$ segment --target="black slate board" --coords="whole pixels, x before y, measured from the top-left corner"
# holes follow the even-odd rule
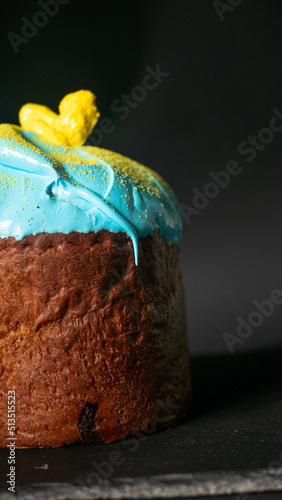
[[[282,350],[274,351],[197,358],[191,360],[193,379],[194,409],[192,415],[174,428],[139,439],[99,446],[83,445],[73,445],[58,449],[18,450],[16,456],[16,469],[17,497],[22,499],[43,498],[165,498],[183,498],[192,496],[271,491],[282,491]],[[1,498],[12,498],[5,488],[8,450],[0,449],[1,467],[0,488]],[[111,465],[114,457],[120,464]],[[235,499],[242,500],[238,494]]]

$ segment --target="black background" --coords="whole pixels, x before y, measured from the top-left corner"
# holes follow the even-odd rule
[[[282,198],[281,193],[281,132],[250,162],[237,151],[238,145],[269,125],[274,107],[282,111],[281,86],[281,22],[282,6],[280,0],[243,0],[241,4],[223,13],[225,20],[220,20],[212,1],[153,1],[131,2],[71,0],[59,8],[59,12],[25,44],[21,43],[16,54],[7,36],[10,32],[21,35],[25,17],[30,21],[41,8],[37,1],[1,2],[0,11],[1,47],[0,122],[18,123],[17,113],[25,102],[45,104],[55,110],[64,94],[83,88],[91,89],[96,95],[101,118],[111,118],[115,131],[105,135],[100,145],[131,157],[158,171],[174,188],[182,204],[192,206],[193,188],[197,187],[201,192],[210,180],[209,172],[224,170],[229,160],[237,160],[243,170],[197,215],[192,215],[189,224],[184,224],[182,255],[182,272],[185,284],[191,353],[229,352],[222,337],[224,332],[236,333],[238,315],[245,317],[254,309],[253,301],[268,299],[273,289],[282,288],[281,273],[282,246],[281,231]],[[141,84],[148,67],[155,68],[157,64],[169,75],[121,121],[121,113],[111,111],[112,102]],[[234,346],[236,351],[276,345],[281,341],[282,305],[277,305],[272,315],[241,345]]]

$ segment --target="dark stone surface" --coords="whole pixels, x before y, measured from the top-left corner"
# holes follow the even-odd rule
[[[225,494],[237,492],[236,500],[249,500],[241,496],[245,492],[261,492],[282,489],[282,428],[281,424],[282,406],[282,350],[208,358],[204,357],[192,359],[194,406],[192,415],[177,426],[159,433],[108,445],[74,445],[56,449],[17,450],[16,481],[20,497],[25,498],[24,493],[38,491],[39,497],[52,486],[52,498],[56,498],[56,492],[68,485],[73,485],[71,498],[78,498],[79,488],[96,487],[103,490],[102,498],[114,498],[113,487],[123,494],[123,498],[130,498],[130,488],[133,488],[131,498],[141,498],[145,490],[148,497],[171,496],[175,498],[187,496],[205,494],[209,492]],[[1,487],[5,485],[7,468],[7,450],[1,448]],[[255,498],[265,500],[259,493]],[[279,498],[280,493],[274,495],[273,499]],[[30,489],[25,487],[36,484]],[[127,491],[123,489],[126,483]]]

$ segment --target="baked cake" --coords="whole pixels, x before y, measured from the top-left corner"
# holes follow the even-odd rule
[[[6,447],[9,433],[7,418],[7,391],[15,391],[16,404],[14,437],[18,448],[41,447],[57,447],[71,443],[107,443],[127,437],[137,436],[167,427],[186,414],[190,403],[190,382],[183,285],[179,271],[179,252],[182,222],[177,200],[171,188],[157,173],[119,154],[95,147],[82,145],[98,119],[94,95],[88,91],[80,91],[63,98],[59,116],[43,106],[25,105],[19,114],[22,127],[6,124],[0,126],[0,446]]]

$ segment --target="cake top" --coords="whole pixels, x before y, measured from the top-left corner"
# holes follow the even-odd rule
[[[169,185],[154,171],[124,156],[101,148],[82,145],[92,130],[99,116],[95,103],[95,97],[90,91],[79,91],[64,98],[59,107],[60,115],[57,115],[44,106],[29,104],[22,108],[19,115],[22,127],[8,124],[0,125],[0,238],[14,237],[19,240],[30,234],[62,232],[68,234],[74,230],[85,233],[106,229],[113,232],[125,231],[132,240],[136,265],[138,264],[138,238],[152,233],[158,227],[161,236],[165,236],[171,243],[176,242],[180,245],[182,221],[176,197]]]

